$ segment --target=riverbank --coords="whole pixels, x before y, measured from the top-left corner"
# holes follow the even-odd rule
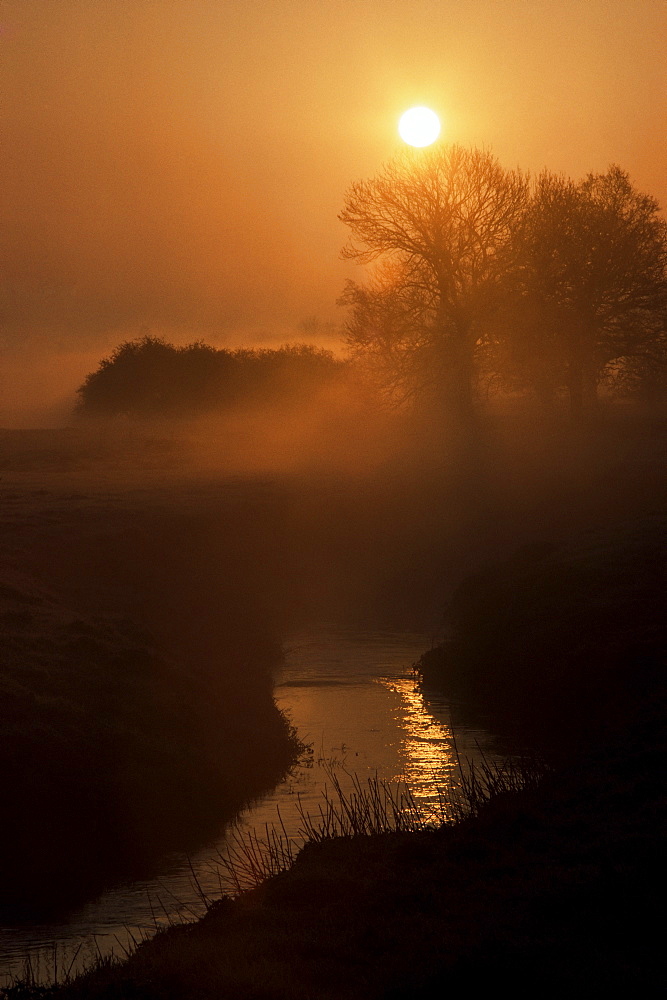
[[[0,829],[0,917],[4,923],[46,921],[61,917],[119,879],[150,875],[168,850],[191,851],[212,840],[240,806],[278,781],[295,754],[294,736],[273,702],[272,679],[281,655],[280,640],[289,628],[321,610],[334,616],[342,606],[360,612],[375,600],[374,580],[400,574],[412,540],[410,525],[388,559],[384,543],[383,518],[396,522],[406,500],[370,477],[343,483],[334,475],[273,477],[225,472],[225,441],[220,441],[220,469],[200,468],[174,439],[125,427],[103,427],[85,434],[75,429],[0,432],[0,695],[0,755],[11,813]]]
[[[273,674],[282,656],[276,622],[264,612],[260,585],[246,568],[249,547],[258,545],[253,517],[259,509],[270,523],[272,502],[259,490],[245,489],[248,510],[239,515],[233,489],[200,490],[143,476],[133,482],[113,477],[53,474],[44,470],[7,473],[2,482],[0,537],[0,754],[6,810],[0,833],[0,917],[5,924],[58,919],[117,880],[151,874],[167,851],[193,850],[215,834],[250,799],[274,785],[293,761],[299,744],[273,701]],[[254,532],[242,530],[249,519]]]
[[[594,995],[621,990],[654,996],[664,976],[659,929],[652,916],[660,907],[657,887],[665,833],[665,686],[657,666],[656,575],[646,574],[642,586],[643,614],[635,619],[637,593],[623,584],[624,568],[630,569],[650,538],[657,543],[653,520],[630,533],[635,543],[617,535],[617,548],[586,542],[567,553],[524,553],[465,584],[471,618],[457,632],[458,653],[463,655],[468,638],[471,677],[481,610],[510,635],[521,624],[524,656],[536,672],[532,687],[542,690],[542,705],[555,698],[557,710],[544,720],[542,748],[550,762],[540,783],[522,791],[499,791],[472,817],[438,830],[336,839],[307,846],[289,870],[234,900],[220,899],[198,923],[161,932],[121,965],[106,964],[68,985],[31,995],[93,1000],[205,1000],[265,998],[269,1000],[393,1000],[422,997],[443,989],[496,989],[502,981],[518,996]],[[622,621],[626,642],[611,661],[611,634],[598,644],[600,619],[591,613],[589,629],[563,630],[555,659],[552,627],[577,615],[582,592],[572,584],[572,566],[595,576],[594,605],[605,609],[605,622]],[[585,659],[596,678],[585,719],[572,688],[573,673],[551,669],[556,661],[582,669]],[[493,673],[486,671],[490,695],[520,667],[519,678],[528,676],[517,656],[504,655],[499,644]],[[526,722],[516,683],[496,714],[497,720]],[[535,599],[513,601],[514,618],[507,617],[507,599],[525,591]],[[626,659],[631,648],[642,651],[643,670]],[[559,595],[545,620],[544,593]],[[497,581],[500,572],[504,583],[491,592],[481,581]],[[487,718],[496,695],[478,705]],[[553,567],[567,565],[567,588]],[[485,688],[481,675],[476,678],[477,694]]]
[[[632,711],[644,715],[654,700],[661,701],[664,694],[665,596],[667,581],[667,518],[657,509],[640,512],[630,521],[622,519],[589,529],[560,545],[541,543],[521,547],[511,558],[497,561],[465,579],[455,592],[447,608],[444,641],[422,655],[417,666],[424,692],[446,690],[456,703],[458,717],[483,722],[493,732],[530,745],[539,745],[555,761],[595,742],[611,739],[629,723]]]

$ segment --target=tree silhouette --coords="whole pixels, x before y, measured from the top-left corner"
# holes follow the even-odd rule
[[[375,267],[365,284],[349,282],[340,302],[351,307],[346,333],[352,353],[394,399],[431,393],[443,399],[461,423],[471,425],[474,382],[480,371],[516,388],[530,383],[544,401],[561,388],[568,390],[573,418],[580,419],[594,409],[599,382],[612,379],[655,387],[663,382],[667,347],[667,226],[654,199],[634,189],[626,172],[615,165],[578,183],[545,171],[530,190],[525,174],[503,170],[489,152],[455,146],[406,154],[387,165],[377,178],[352,185],[339,218],[351,228],[351,240],[342,255]]]
[[[342,254],[361,263],[382,262],[366,286],[349,282],[342,301],[353,307],[346,337],[355,357],[379,362],[392,393],[430,392],[438,394],[461,425],[472,425],[476,348],[486,335],[488,319],[496,306],[501,278],[509,267],[516,250],[515,233],[523,218],[528,194],[528,180],[518,171],[505,171],[488,151],[451,146],[405,154],[387,165],[376,178],[352,185],[339,218],[351,228],[351,240]]]
[[[171,408],[177,353],[176,348],[159,338],[147,335],[136,340],[125,342],[114,349],[110,357],[102,360],[97,370],[87,376],[85,382],[78,390],[80,398],[78,411],[97,415],[132,412],[145,414],[163,412]]]
[[[654,198],[635,191],[626,172],[614,165],[604,174],[590,174],[580,183],[545,172],[538,178],[521,236],[520,267],[509,278],[511,321],[504,332],[513,342],[510,353],[529,362],[534,376],[568,387],[573,418],[579,420],[595,408],[598,384],[610,365],[621,370],[655,368],[665,361],[667,298],[667,225]]]
[[[181,417],[200,414],[239,405],[258,406],[292,402],[305,399],[341,375],[345,365],[330,352],[310,345],[286,345],[278,349],[260,349],[218,350],[200,341],[178,348],[162,339],[147,335],[121,344],[85,380],[79,391],[78,413],[83,416]]]

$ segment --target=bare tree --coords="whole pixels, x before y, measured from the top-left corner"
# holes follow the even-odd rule
[[[351,240],[342,254],[363,264],[379,262],[366,285],[350,282],[342,300],[353,307],[347,330],[348,342],[356,356],[373,360],[394,395],[436,391],[455,417],[469,426],[472,420],[476,349],[486,335],[486,327],[500,291],[501,280],[516,252],[516,230],[522,224],[528,193],[528,179],[518,171],[505,171],[488,151],[448,146],[426,151],[407,152],[387,165],[376,178],[352,184],[339,218],[351,228]]]
[[[654,198],[635,191],[626,172],[614,165],[604,174],[592,175],[577,184],[568,179],[545,172],[537,180],[521,237],[522,265],[509,279],[515,298],[508,311],[517,318],[508,334],[518,350],[520,341],[530,346],[532,368],[544,375],[549,367],[554,383],[567,385],[573,418],[579,420],[595,408],[598,382],[610,364],[629,359],[650,367],[659,365],[665,354],[667,306],[667,225]]]

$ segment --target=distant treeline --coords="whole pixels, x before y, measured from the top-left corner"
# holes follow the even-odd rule
[[[346,365],[329,351],[305,344],[286,345],[276,349],[216,349],[202,342],[177,347],[157,337],[147,335],[138,339],[122,343],[89,374],[79,389],[78,413],[87,416],[187,416],[209,413],[240,405],[273,405],[297,399],[304,400],[343,377]]]

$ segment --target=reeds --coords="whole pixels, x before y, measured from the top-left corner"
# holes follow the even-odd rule
[[[114,954],[104,955],[100,952],[96,939],[93,938],[97,953],[84,964],[83,969],[76,969],[76,963],[85,942],[81,941],[74,947],[68,948],[54,943],[50,955],[41,956],[28,954],[22,961],[20,970],[9,977],[7,984],[0,988],[0,998],[7,998],[13,1000],[42,1000],[53,995],[59,988],[71,985],[83,973],[93,970],[111,969],[123,960]],[[123,947],[125,958],[129,957],[130,951]],[[134,939],[133,950],[141,943]]]
[[[219,851],[215,862],[217,875],[222,896],[237,895],[256,887],[265,881],[291,868],[301,847],[296,839],[288,836],[278,808],[278,825],[265,824],[263,833],[255,829],[249,831],[233,828],[227,833],[225,854]]]
[[[546,765],[536,758],[512,758],[502,761],[489,760],[478,746],[479,760],[474,762],[460,756],[455,747],[459,773],[459,782],[441,790],[436,800],[419,800],[405,781],[390,782],[373,775],[364,780],[354,773],[347,772],[352,787],[344,788],[339,775],[331,768],[328,772],[329,785],[325,787],[316,814],[309,814],[297,796],[300,825],[295,835],[289,836],[279,809],[276,825],[265,824],[263,831],[236,829],[228,836],[225,853],[220,852],[216,860],[218,881],[223,895],[238,895],[291,868],[299,851],[309,844],[319,844],[335,838],[380,835],[390,833],[411,833],[438,829],[479,814],[488,802],[500,795],[535,787],[545,773]]]

